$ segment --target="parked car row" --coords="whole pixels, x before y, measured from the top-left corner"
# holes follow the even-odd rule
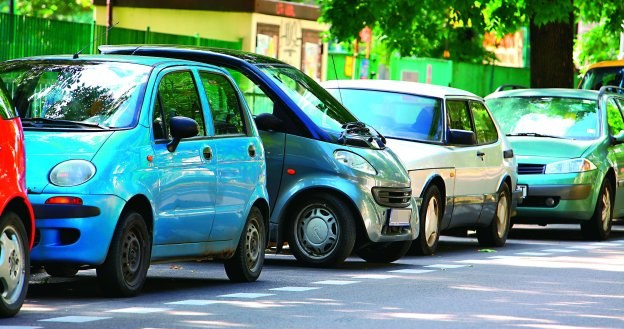
[[[223,262],[229,279],[240,282],[255,281],[261,275],[266,247],[273,244],[280,253],[286,245],[301,264],[326,267],[339,264],[353,253],[370,262],[393,262],[409,252],[435,254],[440,234],[451,229],[476,229],[479,243],[486,246],[504,246],[517,210],[520,219],[533,216],[534,198],[547,206],[546,218],[555,218],[552,212],[564,208],[563,218],[583,220],[583,232],[596,239],[607,239],[613,215],[622,215],[622,155],[615,149],[624,139],[613,127],[623,130],[621,96],[605,90],[581,101],[597,123],[582,122],[597,138],[585,138],[584,152],[561,164],[551,158],[528,160],[514,153],[514,139],[504,136],[516,132],[501,112],[524,113],[511,104],[486,104],[482,98],[458,89],[403,82],[379,81],[328,81],[323,87],[295,68],[272,58],[233,50],[153,45],[149,46],[101,46],[101,55],[46,56],[0,62],[0,106],[3,132],[1,174],[16,181],[3,187],[0,250],[1,297],[0,316],[15,315],[25,299],[30,265],[43,266],[50,276],[71,276],[83,269],[95,268],[103,293],[113,296],[133,296],[141,292],[150,263],[197,259]],[[553,174],[553,184],[540,188],[541,179],[517,170],[527,163],[544,163],[545,174]],[[545,113],[544,126],[555,125],[554,114]],[[487,98],[487,103],[509,99],[495,95]],[[566,121],[570,115],[563,104],[559,111]],[[577,206],[566,201],[572,197],[584,202]],[[591,179],[601,179],[601,188],[595,188]],[[586,208],[593,207],[588,221]],[[543,96],[544,103],[555,96]]]

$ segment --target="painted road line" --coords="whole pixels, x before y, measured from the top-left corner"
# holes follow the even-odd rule
[[[127,308],[112,310],[106,312],[121,313],[144,314],[154,313],[168,311],[171,309],[165,308],[157,308],[135,307],[129,307],[131,308]]]
[[[414,269],[404,269],[400,270],[395,270],[387,271],[391,273],[408,274],[420,274],[432,272],[435,272],[436,270],[415,269]]]
[[[445,269],[452,269],[465,267],[469,267],[472,265],[465,265],[447,264],[435,264],[431,265],[424,266],[424,267],[429,268],[435,268],[444,270]]]
[[[297,292],[301,292],[313,290],[320,289],[320,287],[303,287],[289,286],[285,286],[287,287],[273,288],[268,290],[274,291],[278,291]]]
[[[217,296],[217,297],[230,298],[240,298],[253,299],[263,297],[273,296],[275,294],[257,293],[235,293],[233,294],[229,294]]]
[[[83,323],[96,321],[108,319],[111,319],[111,317],[102,317],[82,316],[67,316],[63,317],[59,317],[39,320],[39,321],[44,322],[52,322],[73,323]]]
[[[361,281],[355,281],[337,280],[326,280],[322,281],[312,282],[314,284],[333,285],[346,285],[358,283]]]
[[[180,301],[165,303],[167,305],[184,305],[201,306],[214,304],[221,303],[220,301],[212,300],[184,300]]]
[[[397,278],[398,277],[394,275],[380,274],[361,274],[359,275],[350,275],[352,278],[357,279],[368,279],[381,280],[393,278]]]

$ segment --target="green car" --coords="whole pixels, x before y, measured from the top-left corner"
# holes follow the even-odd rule
[[[624,217],[624,119],[622,114],[624,110],[624,88],[604,87],[600,91],[569,89],[520,89],[497,92],[486,97],[486,103],[510,141],[518,161],[518,185],[523,191],[523,199],[517,210],[517,216],[512,220],[516,223],[544,224],[555,223],[580,223],[583,237],[594,240],[606,240],[611,232],[612,218]]]

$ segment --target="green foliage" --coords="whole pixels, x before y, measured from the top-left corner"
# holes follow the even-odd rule
[[[575,59],[580,67],[584,67],[591,64],[606,60],[612,60],[616,59],[619,51],[619,33],[615,33],[607,30],[605,24],[601,23],[582,35],[575,45],[576,53]]]
[[[14,0],[15,14],[43,18],[56,19],[60,20],[86,22],[93,20],[93,6],[91,0],[31,0],[27,1],[23,0]],[[9,0],[0,0],[0,12],[8,12],[9,8]]]

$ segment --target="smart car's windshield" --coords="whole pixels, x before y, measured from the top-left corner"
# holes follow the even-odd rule
[[[268,76],[298,105],[315,124],[327,130],[337,132],[342,131],[342,125],[358,120],[324,89],[313,80],[302,72],[291,67],[267,65],[268,66],[261,66],[262,71]]]
[[[151,67],[137,64],[113,62],[95,62],[75,61],[71,62],[35,61],[13,61],[0,65],[0,77],[5,83],[26,129],[44,127],[61,127],[65,129],[98,129],[125,128],[133,126],[137,118],[140,95],[144,89]]]
[[[407,94],[379,91],[340,88],[340,89],[329,89],[330,93],[342,101],[345,106],[367,124],[372,126],[385,136],[391,138],[438,142],[442,140],[442,121],[441,100],[439,99]]]
[[[517,135],[539,136],[570,139],[590,140],[599,137],[600,132],[599,119],[596,101],[592,100],[573,98],[543,97],[502,97],[487,99],[487,105],[505,133],[512,136]]]

